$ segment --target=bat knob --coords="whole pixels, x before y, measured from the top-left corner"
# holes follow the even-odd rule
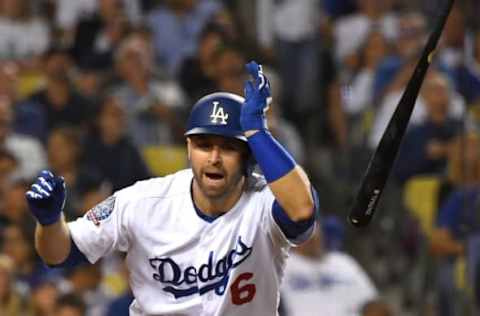
[[[359,218],[358,218],[354,215],[352,214],[348,216],[348,222],[353,226],[357,228],[365,227],[370,223],[372,216],[362,216]]]

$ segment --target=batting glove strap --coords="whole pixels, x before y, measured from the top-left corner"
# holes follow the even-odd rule
[[[261,65],[259,65],[253,61],[246,65],[247,70],[253,79],[252,81],[246,81],[244,86],[245,102],[242,108],[240,118],[240,123],[243,131],[254,130],[267,130],[267,124],[265,112],[268,108],[268,104],[270,99],[270,83],[263,73]]]
[[[295,168],[296,164],[293,158],[283,147],[279,142],[275,140],[271,134],[267,131],[262,130],[247,138],[249,146],[268,183],[270,183],[282,177]]]
[[[31,189],[26,192],[26,197],[30,210],[33,215],[42,226],[50,225],[57,222],[60,219],[65,202],[65,185],[63,177],[56,177],[49,171],[46,170],[41,172],[35,183],[31,185]]]

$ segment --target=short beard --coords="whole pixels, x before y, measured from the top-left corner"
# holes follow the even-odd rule
[[[192,167],[194,177],[194,181],[198,184],[198,187],[204,196],[211,200],[220,201],[228,197],[232,193],[242,180],[244,176],[243,172],[239,171],[231,178],[231,181],[227,182],[225,187],[223,191],[213,194],[210,193],[204,188],[200,172],[198,172]],[[244,182],[242,186],[246,183]]]

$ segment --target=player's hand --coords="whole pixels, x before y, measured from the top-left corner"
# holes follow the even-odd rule
[[[64,207],[66,195],[66,189],[63,177],[54,176],[52,172],[44,169],[39,175],[35,182],[31,186],[30,190],[26,191],[26,197],[30,210],[37,220],[42,225],[49,225],[58,221]]]
[[[265,112],[267,110],[271,95],[270,90],[270,83],[263,73],[261,65],[259,65],[254,61],[252,61],[246,65],[247,70],[251,76],[253,80],[249,80],[245,82],[244,90],[245,96],[245,102],[241,109],[240,123],[243,131],[256,130],[266,130],[267,126]]]

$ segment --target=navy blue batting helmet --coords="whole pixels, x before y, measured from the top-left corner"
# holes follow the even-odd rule
[[[235,138],[246,142],[247,140],[240,126],[240,119],[241,107],[245,98],[235,94],[224,92],[217,92],[205,96],[196,102],[191,111],[188,122],[187,129],[185,136],[200,134],[211,134]]]

